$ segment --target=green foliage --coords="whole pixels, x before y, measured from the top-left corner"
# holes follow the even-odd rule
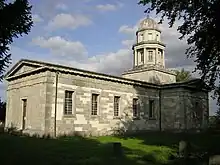
[[[149,133],[122,138],[113,136],[93,137],[88,138],[77,136],[69,136],[56,139],[45,139],[38,136],[32,137],[22,136],[11,136],[11,134],[0,134],[0,139],[1,149],[4,151],[0,155],[1,164],[11,164],[22,163],[23,165],[30,164],[40,164],[45,165],[60,164],[64,165],[71,164],[88,165],[103,164],[107,165],[114,164],[119,165],[117,164],[138,165],[145,164],[156,165],[169,164],[171,158],[172,156],[172,160],[177,159],[177,148],[172,146],[178,145],[184,134],[166,133],[156,132],[154,133]],[[219,135],[205,134],[187,134],[189,140],[193,143],[207,150],[211,145],[218,146],[219,144]],[[121,142],[124,152],[124,156],[120,157],[116,157],[112,154],[113,150],[112,142]]]
[[[189,71],[185,71],[183,67],[181,70],[182,71],[176,70],[173,71],[177,74],[176,76],[176,80],[177,82],[181,82],[186,81],[191,79],[192,77],[191,73]]]
[[[5,122],[6,108],[6,102],[2,101],[1,100],[0,98],[0,122]]]
[[[217,82],[220,76],[220,30],[219,32],[220,26],[220,18],[219,14],[220,8],[220,0],[184,0],[180,1],[174,0],[139,0],[139,4],[140,4],[149,6],[145,12],[149,13],[156,10],[156,14],[161,16],[160,23],[164,22],[164,18],[168,18],[168,24],[172,27],[176,20],[181,20],[183,24],[179,26],[177,30],[181,35],[180,39],[187,38],[187,42],[189,47],[186,51],[186,55],[191,58],[194,57],[197,64],[195,70],[199,72],[202,78],[209,86],[214,91],[214,95],[217,99],[219,106],[220,104],[220,83]]]
[[[28,0],[16,0],[12,2],[14,3],[6,3],[6,0],[0,0],[0,23],[1,21],[0,28],[0,81],[2,81],[4,72],[6,67],[8,67],[8,63],[9,65],[11,60],[11,55],[7,52],[10,50],[9,45],[13,42],[13,38],[18,38],[18,37],[23,35],[24,34],[28,34],[30,31],[33,24],[32,20],[31,11],[31,7],[28,2]]]

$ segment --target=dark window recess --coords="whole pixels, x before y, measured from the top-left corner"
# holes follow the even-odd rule
[[[92,106],[91,115],[98,115],[98,94],[92,94]]]
[[[73,113],[73,91],[65,91],[65,98],[64,113],[66,115],[72,115]]]
[[[114,99],[114,116],[119,116],[119,107],[120,97],[119,96],[115,96]]]
[[[154,113],[155,109],[154,100],[149,100],[149,118],[155,118],[155,111]]]
[[[22,99],[22,109],[23,113],[22,118],[22,129],[23,131],[26,127],[26,118],[27,104],[27,99]]]
[[[135,98],[133,100],[133,115],[134,117],[138,117],[139,116],[138,113],[138,100],[139,99]]]

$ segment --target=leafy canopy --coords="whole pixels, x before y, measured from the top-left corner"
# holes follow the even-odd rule
[[[191,79],[192,77],[191,73],[189,71],[185,71],[183,67],[180,71],[178,70],[174,70],[174,71],[176,74],[176,80],[177,82],[181,82],[186,81]]]
[[[12,2],[14,3],[6,3],[6,0],[0,0],[0,51],[0,80],[1,82],[3,78],[3,74],[6,68],[10,63],[11,59],[11,55],[9,52],[10,49],[9,46],[13,41],[13,38],[18,38],[18,37],[23,35],[24,34],[28,34],[30,31],[33,24],[32,20],[31,11],[31,7],[29,4],[28,0],[16,0]]]
[[[218,82],[220,75],[220,25],[220,13],[219,15],[220,7],[220,0],[158,0],[139,0],[139,4],[146,5],[150,5],[145,12],[149,13],[155,10],[157,15],[161,15],[160,23],[164,22],[164,18],[168,19],[170,27],[172,27],[176,20],[182,20],[182,25],[179,26],[177,30],[181,35],[180,40],[187,36],[187,42],[189,47],[186,51],[186,55],[191,58],[195,57],[195,61],[197,64],[195,70],[199,72],[201,77],[211,88],[214,92],[214,96],[217,96],[218,105],[220,105],[220,86]]]

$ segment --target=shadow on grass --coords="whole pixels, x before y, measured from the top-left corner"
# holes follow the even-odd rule
[[[219,135],[201,134],[180,134],[157,132],[149,132],[140,134],[115,137],[89,137],[73,136],[61,137],[57,139],[53,139],[46,137],[42,138],[32,137],[28,137],[20,135],[16,136],[6,133],[0,134],[0,141],[1,151],[0,158],[1,164],[13,164],[22,163],[23,165],[28,164],[38,164],[47,165],[58,164],[67,165],[71,164],[86,165],[97,165],[106,164],[104,165],[112,164],[117,165],[121,164],[134,165],[139,165],[143,164],[154,165],[171,164],[169,165],[188,164],[201,164],[200,159],[193,159],[187,160],[177,159],[175,154],[178,150],[178,144],[180,140],[188,140],[197,146],[198,152],[205,151],[215,155],[218,150],[219,142]],[[124,154],[121,156],[116,156],[114,155],[112,142],[121,142]],[[196,153],[197,151],[192,151]]]
[[[187,141],[188,141],[201,149],[205,149],[211,152],[220,152],[219,150],[217,150],[220,145],[220,140],[219,142],[220,134],[213,134],[205,132],[203,133],[184,133],[164,132],[156,132],[150,131],[152,132],[146,132],[127,135],[118,135],[119,138],[127,139],[129,138],[133,138],[137,139],[142,140],[142,143],[146,145],[151,145],[166,146],[168,147],[177,149],[180,141],[182,140]]]
[[[179,142],[183,140],[189,142],[189,153],[190,159],[180,159],[172,156],[172,153],[168,160],[174,160],[169,162],[171,163],[169,164],[200,164],[205,162],[207,163],[210,156],[215,155],[220,155],[220,151],[219,149],[220,143],[219,138],[220,140],[220,134],[213,134],[209,132],[197,133],[184,133],[162,132],[151,132],[145,133],[147,132],[143,133],[139,133],[130,135],[123,136],[119,136],[120,138],[127,139],[133,138],[138,139],[145,145],[158,146],[162,146],[167,147],[172,149],[178,153],[179,146]],[[152,157],[153,153],[152,154],[151,152],[150,157]]]
[[[156,152],[151,155],[151,153],[146,153],[140,150],[132,149],[123,146],[124,155],[120,156],[115,156],[113,151],[113,147],[111,143],[100,143],[97,139],[93,138],[85,138],[80,136],[68,137],[61,137],[57,139],[31,137],[21,136],[15,136],[7,134],[0,134],[0,140],[1,152],[0,156],[1,164],[18,164],[20,163],[24,165],[28,164],[37,165],[49,165],[58,164],[67,165],[71,164],[86,165],[99,165],[104,164],[106,165],[111,164],[118,165],[125,164],[130,165],[151,164],[158,164],[156,157]]]

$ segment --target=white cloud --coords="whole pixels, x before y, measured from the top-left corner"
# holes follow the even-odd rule
[[[32,17],[33,22],[35,23],[42,22],[44,20],[37,14],[33,14]]]
[[[59,3],[56,5],[56,9],[65,11],[69,8],[68,7],[66,4],[62,3]]]
[[[109,11],[114,11],[123,6],[123,4],[121,3],[116,4],[118,5],[110,4],[106,4],[102,5],[102,4],[96,6],[96,8],[100,11],[104,11],[102,12]]]
[[[125,49],[121,49],[116,52],[111,52],[103,54],[93,56],[86,59],[82,61],[70,61],[63,59],[65,60],[52,60],[51,62],[59,63],[62,64],[70,66],[74,66],[75,68],[79,68],[87,70],[105,73],[109,74],[116,75],[120,76],[121,74],[122,73],[131,67],[132,63],[131,58],[132,60],[132,55],[131,50]]]
[[[73,59],[78,60],[83,59],[87,57],[87,51],[85,47],[81,42],[77,41],[69,41],[59,36],[55,36],[53,37],[47,38],[47,39],[43,37],[40,37],[33,39],[32,43],[43,48],[47,48],[54,54],[59,56],[60,57],[64,57],[68,60],[69,59]]]
[[[86,26],[92,23],[92,22],[89,17],[88,17],[84,15],[78,14],[74,15],[62,13],[57,15],[50,21],[49,22],[46,28],[49,30],[53,30],[63,28],[74,29],[81,26]]]
[[[121,33],[131,36],[135,35],[136,29],[137,31],[137,26],[131,27],[130,27],[127,25],[122,25],[119,29],[118,31]]]
[[[123,45],[129,48],[130,50],[132,46],[135,42],[135,40],[133,39],[129,40],[124,40],[122,41],[122,45]]]

